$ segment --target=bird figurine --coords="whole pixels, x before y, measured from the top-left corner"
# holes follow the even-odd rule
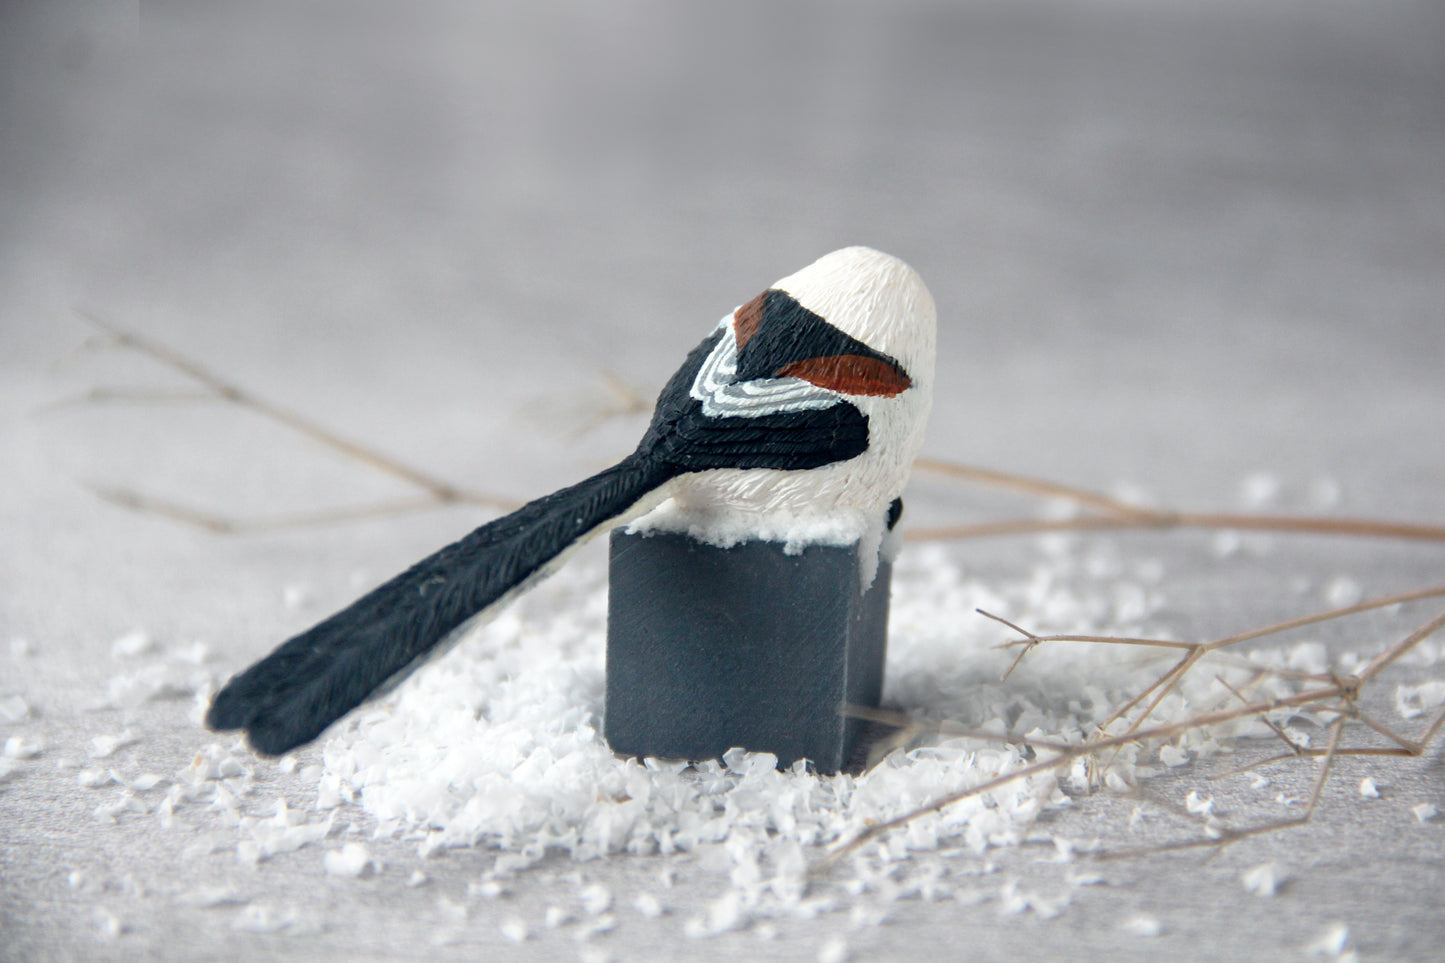
[[[872,580],[882,539],[901,509],[900,496],[921,444],[932,393],[936,315],[932,297],[915,271],[901,260],[867,247],[849,247],[831,253],[774,284],[724,317],[662,389],[649,426],[633,454],[583,482],[542,497],[450,544],[303,633],[230,680],[215,696],[204,721],[214,731],[244,730],[253,749],[277,756],[312,741],[361,703],[389,690],[464,634],[459,627],[480,623],[561,564],[565,556],[598,533],[629,523],[632,531],[680,531],[721,547],[753,539],[781,541],[793,552],[812,544],[860,545],[864,588]]]

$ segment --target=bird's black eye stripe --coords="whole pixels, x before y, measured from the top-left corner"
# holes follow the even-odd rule
[[[749,316],[748,337],[739,339],[741,343],[738,357],[737,378],[741,381],[778,377],[788,365],[813,359],[849,355],[875,359],[902,370],[895,360],[846,334],[781,290],[770,289],[744,307]]]

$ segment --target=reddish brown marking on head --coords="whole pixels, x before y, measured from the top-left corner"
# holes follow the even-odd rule
[[[740,352],[756,333],[761,322],[764,305],[767,292],[766,291],[735,310],[734,316],[734,331],[738,349]]]
[[[852,395],[894,397],[911,386],[911,379],[897,366],[881,360],[857,355],[842,355],[814,358],[788,364],[777,372],[778,377],[797,377],[826,389]]]

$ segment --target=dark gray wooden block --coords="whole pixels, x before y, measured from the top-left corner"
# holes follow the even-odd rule
[[[885,560],[867,593],[860,590],[858,547],[812,546],[797,554],[786,554],[781,543],[755,541],[720,550],[681,534],[638,535],[617,531],[611,535],[610,554],[605,736],[614,751],[630,755],[697,760],[716,758],[732,747],[776,753],[780,767],[806,757],[823,773],[836,773],[849,761],[861,724],[839,712],[845,702],[876,707],[882,692],[891,567]]]

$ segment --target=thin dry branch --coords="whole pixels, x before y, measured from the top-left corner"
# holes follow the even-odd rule
[[[430,496],[420,496],[346,508],[240,519],[207,511],[157,497],[145,495],[126,489],[89,485],[96,496],[109,503],[139,513],[157,516],[197,527],[218,534],[249,534],[290,530],[310,526],[351,522],[387,517],[439,508],[442,504]]]
[[[1270,725],[1292,751],[1273,760],[1322,756],[1324,763],[1314,785],[1308,806],[1300,816],[1241,829],[1228,829],[1205,838],[1141,850],[1115,852],[1106,858],[1221,845],[1308,822],[1321,800],[1324,786],[1337,758],[1346,755],[1418,756],[1445,724],[1445,709],[1438,714],[1420,740],[1409,740],[1362,714],[1356,704],[1362,686],[1373,680],[1377,673],[1445,625],[1445,612],[1432,618],[1371,662],[1364,673],[1343,677],[1331,677],[1329,683],[1287,696],[1249,702],[1237,688],[1228,687],[1244,704],[1205,713],[1174,723],[1145,728],[1141,725],[1166,694],[1208,651],[1242,641],[1406,601],[1416,601],[1445,595],[1445,585],[1372,600],[1287,621],[1205,643],[1192,643],[1189,652],[1128,705],[1136,706],[1150,693],[1159,693],[1152,704],[1122,734],[1106,735],[1107,726],[1131,710],[1120,710],[1085,743],[1049,749],[1057,754],[1044,758],[865,829],[832,850],[812,868],[815,873],[826,872],[840,860],[895,829],[924,816],[1030,776],[1056,770],[1081,757],[1088,757],[1132,743],[1172,739],[1183,733],[1249,717],[1260,718],[1278,709],[1312,709],[1337,715],[1330,723],[1330,744],[1322,751],[1301,746],[1277,727]],[[1396,747],[1343,747],[1342,742],[1346,723],[1356,720],[1395,741]],[[1046,639],[1009,624],[1025,638],[1016,643],[1030,646]],[[1100,641],[1092,637],[1074,637],[1069,640]]]
[[[1065,499],[1102,510],[1114,516],[1132,518],[1150,515],[1152,510],[1132,505],[1110,496],[1077,487],[1031,477],[945,461],[929,457],[918,457],[914,466],[920,470],[948,476],[955,479],[1004,488],[1038,496]]]
[[[1101,850],[1094,853],[1095,858],[1103,860],[1151,855],[1167,852],[1209,847],[1220,847],[1263,834],[1301,826],[1308,823],[1316,810],[1336,758],[1341,754],[1340,745],[1345,717],[1341,717],[1331,724],[1331,737],[1329,746],[1321,752],[1324,762],[1314,783],[1308,804],[1300,815],[1283,820],[1277,820],[1242,828],[1216,828],[1206,836],[1160,845],[1113,852]]]
[[[841,709],[843,715],[884,724],[918,733],[928,732],[953,737],[973,738],[985,741],[1002,741],[1008,744],[1025,745],[1038,749],[1063,752],[1073,748],[1071,744],[1021,735],[1000,735],[997,731],[979,729],[965,726],[953,720],[918,720],[900,712],[881,708],[845,703]]]
[[[104,387],[94,388],[56,401],[35,409],[34,414],[46,414],[67,408],[115,403],[126,403],[155,405],[166,404],[188,404],[221,400],[212,392],[205,390],[165,390],[114,386]]]
[[[1141,506],[1085,489],[1021,475],[953,463],[932,458],[919,458],[915,464],[919,469],[970,482],[1006,488],[1043,497],[1062,498],[1104,513],[1063,519],[1016,519],[967,525],[911,529],[907,537],[918,541],[962,539],[1060,532],[1136,529],[1174,530],[1184,528],[1215,529],[1445,541],[1445,526],[1367,519],[1210,512],[1190,512]]]
[[[1306,748],[1288,735],[1285,731],[1266,716],[1262,715],[1258,718],[1266,726],[1289,748],[1290,754],[1296,757],[1301,756]],[[1241,691],[1232,685],[1223,676],[1215,675],[1216,681],[1231,692],[1241,703],[1248,704],[1249,701]]]
[[[1291,619],[1206,642],[1182,642],[1167,640],[1077,635],[1038,636],[1012,625],[1025,638],[1005,644],[1025,646],[1026,652],[1043,642],[1088,642],[1104,644],[1143,645],[1185,649],[1187,654],[1160,678],[1112,714],[1099,728],[1104,732],[1116,721],[1128,715],[1143,701],[1153,695],[1154,699],[1132,725],[1131,729],[1143,724],[1184,676],[1206,654],[1247,641],[1372,610],[1425,599],[1445,596],[1445,585],[1420,590],[1399,593]],[[1435,620],[1376,658],[1382,668],[1442,626]],[[1365,680],[1374,676],[1368,666],[1359,676]]]
[[[1206,713],[1181,722],[1122,735],[1103,738],[1095,742],[1071,745],[1054,757],[1034,762],[970,788],[946,795],[926,805],[887,821],[872,825],[828,855],[822,863],[829,865],[889,831],[966,799],[983,794],[1023,778],[1060,767],[1078,757],[1091,755],[1106,749],[1151,739],[1171,739],[1183,732],[1257,715],[1283,707],[1297,707],[1340,697],[1343,693],[1339,687],[1331,686],[1265,702],[1256,702],[1237,708]]]
[[[80,310],[77,315],[102,331],[106,337],[88,340],[82,348],[120,347],[138,352],[199,384],[204,391],[183,400],[213,399],[230,403],[277,423],[370,468],[389,474],[425,491],[426,499],[406,499],[355,508],[240,521],[127,490],[112,487],[98,488],[97,493],[113,503],[219,532],[261,531],[378,517],[451,504],[471,504],[499,510],[512,510],[517,504],[512,500],[456,486],[367,446],[346,438],[307,417],[240,386],[166,344],[118,326]],[[155,393],[101,388],[60,404],[79,404],[118,400],[156,400]]]
[[[1186,529],[1229,530],[1398,539],[1445,542],[1445,526],[1368,519],[1172,511],[1141,509],[1130,515],[1085,516],[1065,519],[1022,519],[957,526],[910,529],[906,537],[916,541],[932,541],[1067,532],[1141,529],[1159,531]]]
[[[1378,675],[1382,670],[1405,654],[1422,640],[1445,626],[1445,612],[1441,615],[1422,626],[1404,640],[1377,656],[1358,674],[1360,679],[1367,681]]]

